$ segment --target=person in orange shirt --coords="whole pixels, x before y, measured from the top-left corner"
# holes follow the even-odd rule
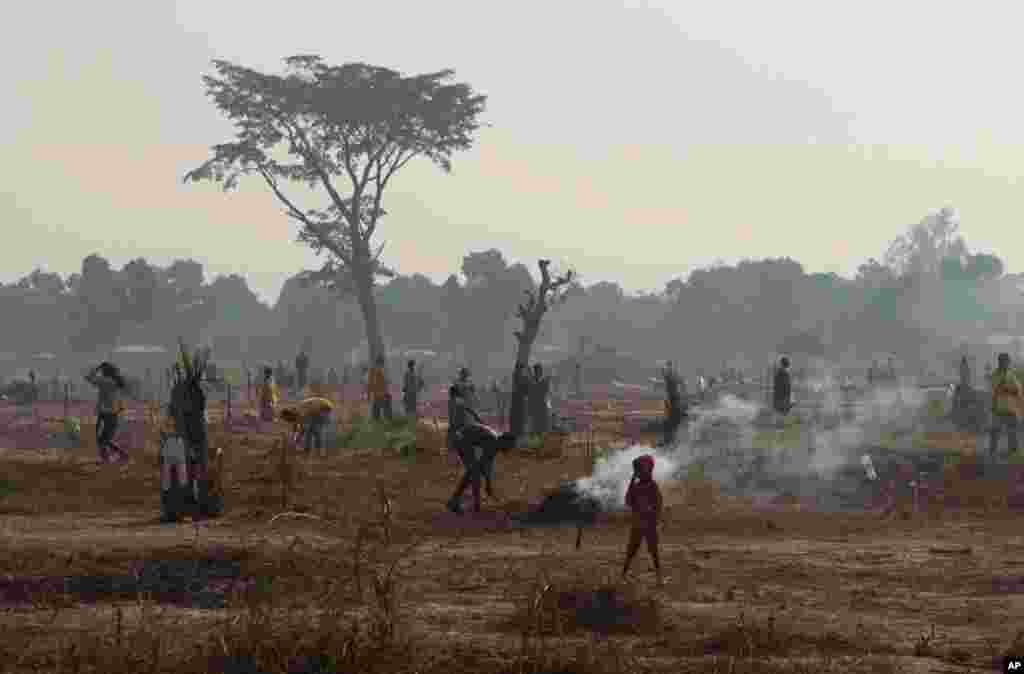
[[[273,380],[273,370],[269,366],[263,368],[263,381],[259,388],[258,396],[260,409],[260,419],[268,422],[273,421],[274,414],[274,410],[280,398],[278,387]]]
[[[385,360],[382,355],[377,357],[374,366],[369,369],[367,380],[367,393],[371,408],[372,418],[379,421],[386,411],[387,393],[388,395],[387,383],[384,369],[385,365]]]

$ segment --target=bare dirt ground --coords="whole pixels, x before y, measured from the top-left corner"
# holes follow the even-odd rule
[[[97,465],[95,449],[0,451],[0,475],[8,486],[0,508],[0,608],[0,668],[4,671],[487,671],[986,672],[1007,652],[1024,653],[1024,535],[1019,514],[1005,509],[951,510],[884,519],[875,513],[825,514],[778,507],[770,511],[715,494],[714,485],[683,481],[662,485],[669,508],[661,535],[666,584],[658,588],[644,550],[634,563],[632,581],[617,583],[629,526],[623,515],[611,514],[585,533],[578,551],[571,528],[512,528],[504,513],[522,509],[560,481],[585,475],[590,466],[575,446],[561,458],[540,459],[523,451],[498,458],[498,500],[485,502],[485,514],[456,516],[443,509],[460,469],[437,445],[408,458],[384,451],[332,451],[329,456],[296,457],[293,484],[284,500],[273,435],[213,433],[212,444],[226,450],[226,514],[216,520],[160,526],[157,464],[154,447],[137,448],[127,466]],[[147,560],[235,560],[245,590],[231,590],[221,605],[199,606],[181,600],[181,593],[79,592],[42,580],[84,575],[131,578]],[[334,659],[313,664],[309,654],[329,651]]]

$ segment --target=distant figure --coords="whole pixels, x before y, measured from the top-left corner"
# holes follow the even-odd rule
[[[99,450],[101,463],[128,462],[128,454],[117,445],[114,440],[122,407],[120,396],[126,387],[126,382],[119,370],[114,364],[105,361],[86,373],[84,378],[98,390],[96,409],[97,420],[96,431],[97,446]]]
[[[574,366],[574,393],[577,398],[583,397],[582,384],[582,364],[577,360]]]
[[[274,380],[279,386],[286,387],[287,385],[287,370],[283,361],[279,360],[274,372]]]
[[[971,387],[971,370],[966,355],[961,358],[959,369],[959,382],[961,387],[966,390]]]
[[[679,377],[674,368],[672,361],[668,361],[663,372],[663,376],[666,393],[666,419],[664,427],[664,436],[663,441],[666,446],[671,446],[675,441],[678,429],[682,422],[685,412]]]
[[[308,380],[309,362],[309,358],[305,351],[300,351],[295,360],[295,369],[297,377],[297,387],[300,392],[305,390]]]
[[[873,386],[877,381],[879,377],[879,369],[877,361],[873,361],[871,365],[868,370],[867,377],[868,382],[869,386]]]
[[[263,374],[262,381],[258,390],[258,396],[260,415],[260,419],[265,422],[272,422],[274,419],[274,411],[280,399],[279,389],[273,379],[273,370],[268,366],[263,368]]]
[[[327,385],[333,389],[336,389],[340,382],[338,372],[335,367],[332,366],[328,371],[327,378]]]
[[[660,586],[663,582],[659,554],[658,525],[662,512],[662,496],[659,488],[653,477],[655,459],[649,455],[643,455],[633,460],[633,473],[625,498],[626,505],[632,512],[632,525],[621,577],[625,580],[632,562],[641,545],[645,540],[657,575],[657,581]]]
[[[37,376],[35,370],[31,369],[28,374],[30,386],[30,404],[33,404],[37,402],[39,397],[39,392],[37,382]]]
[[[1002,430],[1006,431],[1008,443],[1008,450],[1011,455],[1017,451],[1017,429],[1019,418],[1021,397],[1022,393],[1021,385],[1016,376],[1010,368],[1010,358],[1008,353],[999,353],[998,358],[998,368],[991,374],[992,396],[992,427],[990,432],[989,455],[994,459],[998,446],[999,437]]]
[[[498,379],[494,381],[494,392],[499,422],[502,427],[507,427],[508,408],[511,395],[510,387],[507,375],[499,383]]]
[[[367,396],[370,403],[372,417],[375,421],[379,421],[385,415],[386,397],[388,392],[385,371],[385,359],[383,355],[380,355],[376,358],[375,365],[368,370],[367,379]]]
[[[898,377],[893,357],[888,357],[888,365],[887,369],[886,376],[890,384],[894,384],[898,382]]]
[[[342,386],[348,386],[351,382],[351,376],[352,374],[350,365],[344,365],[342,373]]]
[[[407,369],[405,373],[403,384],[403,402],[406,416],[415,419],[418,415],[418,396],[425,386],[423,379],[416,370],[416,365],[414,360],[410,359],[407,364]]]
[[[466,398],[468,404],[474,409],[479,409],[479,400],[475,385],[471,379],[471,371],[466,367],[461,367],[458,373],[457,382]]]
[[[775,374],[773,386],[773,406],[776,412],[783,416],[787,415],[790,411],[792,406],[792,382],[790,370],[790,362],[788,357],[783,356],[780,360],[779,365]]]
[[[991,363],[992,362],[986,362],[985,369],[985,374],[984,376],[987,383],[991,385],[993,373],[993,369]]]
[[[550,412],[549,399],[551,379],[545,375],[541,363],[535,363],[533,367],[533,375],[528,394],[528,403],[532,428],[532,432],[538,434],[547,433],[550,429]]]

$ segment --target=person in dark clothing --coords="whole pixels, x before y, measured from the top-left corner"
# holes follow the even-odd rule
[[[485,482],[488,496],[494,498],[493,481],[494,460],[498,451],[514,447],[516,438],[510,433],[498,434],[482,423],[478,414],[469,406],[463,392],[456,383],[449,388],[450,403],[457,411],[456,417],[458,425],[455,431],[450,433],[450,446],[457,451],[464,467],[464,473],[454,493],[447,504],[449,510],[456,513],[462,513],[462,498],[467,486],[472,489],[475,513],[481,510],[481,479]]]
[[[101,462],[108,463],[115,460],[125,463],[128,459],[128,454],[117,445],[114,440],[118,424],[121,407],[119,396],[126,387],[127,383],[116,366],[111,363],[104,361],[85,375],[85,379],[98,389],[96,412],[97,418],[96,433]],[[110,456],[112,450],[116,458]]]
[[[550,415],[549,400],[551,381],[550,377],[544,375],[542,364],[535,363],[533,369],[533,376],[529,386],[528,401],[531,423],[531,429],[533,433],[542,434],[550,431]]]
[[[525,363],[517,362],[514,369],[511,394],[509,402],[509,429],[518,439],[525,433],[527,417],[526,412],[526,403],[530,385],[530,380]]]
[[[774,377],[773,394],[773,407],[777,413],[784,416],[788,414],[792,406],[792,387],[790,369],[790,360],[786,357],[782,357]]]
[[[403,383],[403,402],[406,416],[414,418],[418,417],[418,396],[425,386],[423,379],[416,370],[416,365],[414,360],[409,360]]]
[[[457,450],[457,433],[466,425],[467,416],[477,414],[472,408],[472,400],[468,390],[468,370],[464,368],[460,371],[460,376],[449,388],[447,442],[449,449]]]
[[[309,368],[309,357],[304,351],[300,351],[295,360],[295,369],[297,377],[297,387],[299,390],[301,396],[307,383],[307,379]]]
[[[682,398],[681,383],[678,375],[674,369],[673,363],[669,360],[663,373],[666,396],[666,407],[667,417],[664,428],[664,443],[667,447],[675,442],[677,432],[685,414],[684,404]]]

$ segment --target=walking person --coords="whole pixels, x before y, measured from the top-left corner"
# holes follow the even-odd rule
[[[105,361],[86,373],[85,379],[97,389],[97,398],[96,413],[97,417],[96,438],[101,463],[128,462],[128,454],[114,442],[119,420],[119,414],[122,410],[121,395],[126,387],[126,382],[119,370],[114,364]]]
[[[662,498],[660,490],[653,478],[654,458],[649,455],[643,455],[633,460],[633,474],[625,498],[626,504],[632,512],[632,526],[621,576],[622,580],[626,579],[632,562],[641,545],[645,540],[657,575],[657,581],[660,586],[663,580],[660,564],[658,532],[657,528],[662,512]]]
[[[992,391],[992,424],[990,432],[989,453],[991,458],[995,458],[1001,433],[1005,430],[1007,437],[1008,451],[1011,455],[1018,450],[1017,433],[1022,391],[1020,383],[1010,367],[1010,357],[1008,353],[999,353],[997,363],[997,367],[992,373],[991,379]]]

